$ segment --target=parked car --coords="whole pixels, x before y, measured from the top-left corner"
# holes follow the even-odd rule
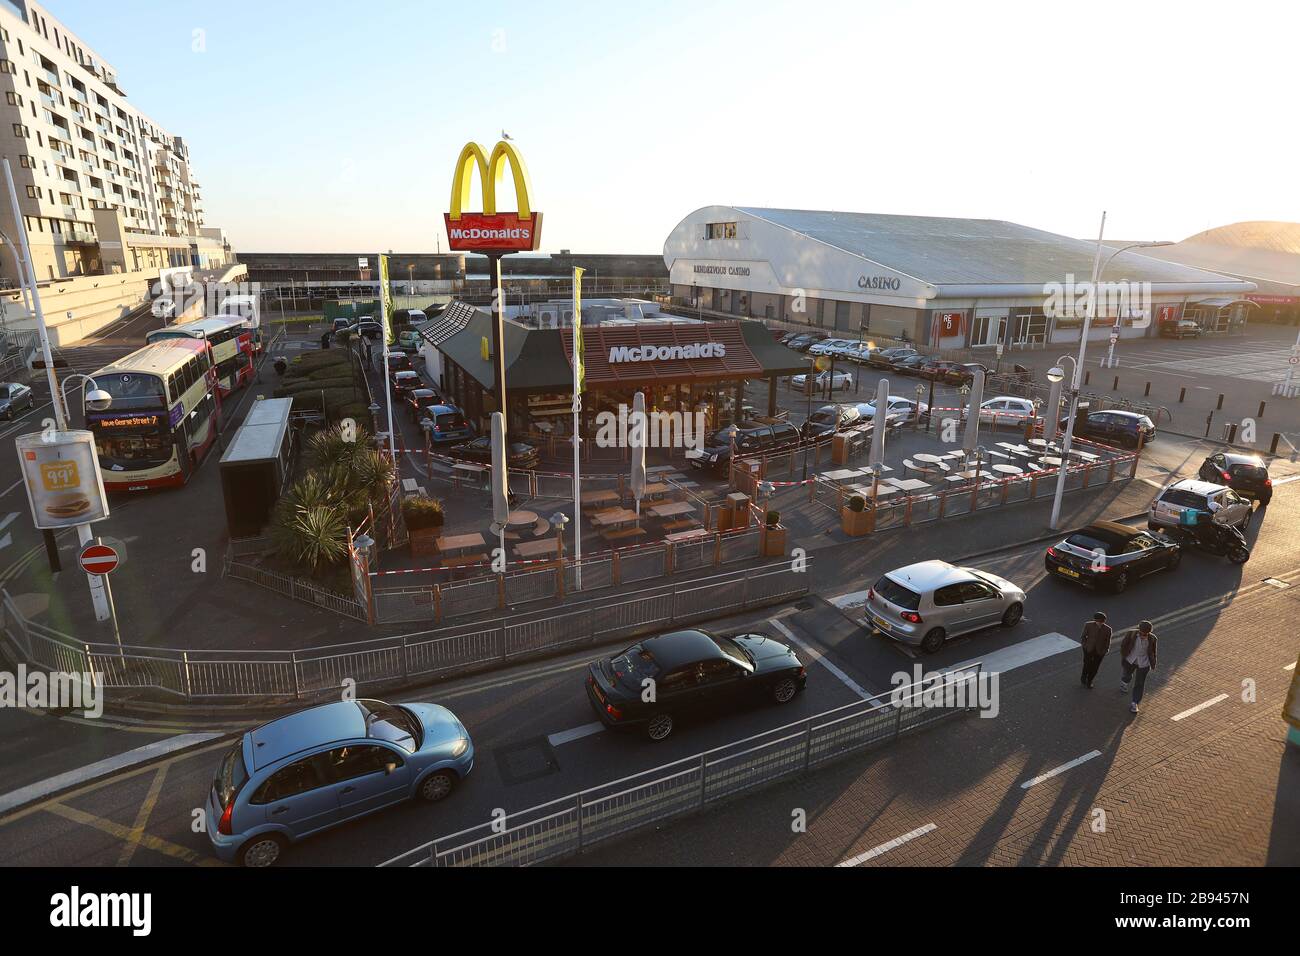
[[[459,407],[451,404],[435,404],[423,408],[418,424],[424,430],[428,432],[432,444],[436,446],[455,444],[475,438],[475,430]]]
[[[862,418],[857,405],[833,404],[823,406],[814,412],[801,426],[800,433],[804,439],[814,438],[844,430],[860,423]]]
[[[345,317],[336,317],[332,323],[332,332],[336,334],[343,330],[348,328],[353,324],[352,319]]]
[[[385,356],[389,373],[391,375],[398,371],[414,370],[413,364],[411,358],[407,353],[400,351],[388,351]]]
[[[537,447],[521,442],[515,442],[507,445],[507,469],[532,470],[538,468],[540,457]],[[492,465],[491,441],[489,436],[482,436],[457,446],[451,453],[454,457],[486,465]]]
[[[762,634],[750,633],[728,637],[693,628],[647,638],[609,659],[603,658],[589,664],[586,686],[588,701],[602,722],[612,728],[638,728],[654,741],[666,739],[681,720],[698,717],[711,710],[732,707],[748,699],[766,699],[779,704],[788,703],[806,687],[807,673],[793,648]],[[655,690],[650,696],[645,693],[647,686]]]
[[[425,387],[418,372],[410,370],[403,370],[391,373],[390,380],[390,387],[394,401],[405,402],[409,392]]]
[[[925,356],[917,353],[894,359],[890,365],[890,371],[897,374],[918,376],[928,360]]]
[[[346,331],[354,336],[362,336],[373,341],[381,340],[383,333],[382,324],[372,320],[364,320],[360,322],[345,326],[343,330],[335,330],[337,336],[342,331]]]
[[[979,416],[981,424],[990,424],[995,426],[1022,427],[1036,416],[1033,400],[1011,396],[996,396],[981,403]],[[964,422],[966,416],[966,409],[963,408],[961,417]]]
[[[928,404],[904,397],[891,395],[887,399],[886,410],[887,420],[895,418],[901,424],[911,424],[919,413],[923,417],[928,415],[929,408]],[[875,401],[857,404],[857,408],[862,417],[874,419],[876,412],[876,405]]]
[[[732,451],[733,434],[736,453],[743,455],[777,451],[798,446],[800,439],[799,429],[787,422],[768,423],[742,422],[739,427],[729,426],[720,430],[710,437],[703,448],[687,450],[686,457],[694,468],[711,470],[719,474],[724,474],[729,470]]]
[[[402,329],[397,338],[398,348],[407,351],[413,352],[418,351],[425,341],[419,332],[413,328]]]
[[[468,731],[452,711],[433,703],[388,704],[377,700],[350,700],[319,705],[272,721],[244,734],[219,763],[208,796],[209,825],[206,829],[214,851],[222,861],[260,867],[275,863],[289,844],[326,829],[415,797],[432,803],[446,798],[473,768],[474,748]]]
[[[982,371],[985,375],[986,379],[993,374],[992,370],[979,363],[962,363],[960,366],[961,371],[957,373],[958,380],[949,384],[968,385],[973,384],[976,371]]]
[[[868,365],[874,368],[891,369],[894,359],[902,359],[917,354],[915,349],[908,347],[890,347],[871,352],[867,361]]]
[[[1252,505],[1226,485],[1194,479],[1181,479],[1163,489],[1149,507],[1148,528],[1152,530],[1193,526],[1197,522],[1183,512],[1216,514],[1216,520],[1236,527],[1244,532],[1249,526],[1252,514]],[[1221,517],[1216,513],[1228,509]]]
[[[418,423],[423,414],[425,409],[442,403],[440,397],[435,390],[425,387],[420,387],[407,392],[404,397],[408,415],[412,421]]]
[[[815,344],[820,341],[819,337],[811,333],[803,333],[795,336],[785,344],[794,351],[806,352]]]
[[[816,343],[807,350],[807,354],[814,355],[822,355],[829,354],[831,349],[834,347],[851,344],[851,340],[833,338],[829,338]]]
[[[1182,560],[1180,545],[1147,530],[1135,529],[1112,521],[1099,521],[1071,533],[1059,543],[1047,549],[1044,560],[1046,570],[1056,576],[1095,588],[1105,588],[1115,593],[1122,593],[1135,579],[1157,571],[1176,569]]]
[[[832,374],[829,369],[818,373],[812,380],[812,386],[814,393],[826,390],[828,382],[833,390],[845,390],[853,387],[854,382],[852,373],[836,371]],[[790,386],[796,390],[803,390],[807,387],[808,375],[800,374],[792,377],[790,381]]]
[[[981,570],[956,566],[940,560],[929,560],[907,566],[884,574],[868,592],[866,621],[872,629],[902,643],[920,647],[925,654],[937,651],[947,639],[999,624],[1010,627],[1018,623],[1023,615],[1025,592],[1005,579]]]
[[[1079,410],[1075,420],[1074,435],[1104,444],[1133,448],[1137,447],[1140,439],[1143,444],[1149,444],[1156,436],[1156,427],[1149,417],[1139,413],[1119,410],[1088,411],[1086,407]],[[1061,422],[1062,430],[1069,421],[1064,418]]]
[[[838,361],[845,361],[862,363],[866,361],[872,350],[869,343],[857,341],[834,347],[829,353]]]
[[[973,377],[962,365],[949,361],[931,359],[925,362],[920,369],[920,377],[933,381],[947,384],[960,385],[968,379]]]
[[[1197,474],[1203,481],[1225,484],[1243,498],[1257,500],[1262,508],[1271,502],[1272,484],[1266,463],[1257,455],[1235,452],[1221,452],[1207,457]]]
[[[1174,321],[1161,322],[1159,328],[1159,335],[1163,337],[1184,338],[1188,337],[1199,338],[1202,333],[1202,329],[1194,320],[1181,319]]]
[[[34,393],[29,386],[19,383],[0,383],[0,415],[7,420],[12,419],[17,412],[27,409],[31,409],[34,405]]]

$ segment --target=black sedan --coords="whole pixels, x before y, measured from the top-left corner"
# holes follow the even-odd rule
[[[919,376],[929,360],[926,356],[915,353],[895,360],[891,363],[890,370],[898,374]]]
[[[667,633],[643,640],[610,659],[601,659],[590,664],[586,687],[589,702],[603,723],[613,728],[636,728],[657,741],[670,736],[677,722],[748,699],[765,698],[779,704],[789,703],[806,685],[806,670],[791,647],[760,634],[746,634],[727,637],[695,629]]]
[[[1131,582],[1138,578],[1157,571],[1175,569],[1181,561],[1181,550],[1179,545],[1145,529],[1135,529],[1115,522],[1099,521],[1070,534],[1065,540],[1047,549],[1044,566],[1051,575],[1096,588],[1104,588],[1116,593],[1124,592]]]
[[[908,347],[891,347],[872,351],[867,359],[868,366],[886,370],[892,368],[894,362],[917,354],[916,350]]]
[[[489,436],[483,436],[455,447],[450,452],[452,457],[490,466],[492,463],[491,440]],[[539,453],[537,447],[521,442],[517,442],[507,445],[507,468],[527,470],[536,469],[539,463]]]
[[[1265,461],[1257,455],[1234,452],[1220,452],[1205,459],[1198,473],[1199,479],[1216,484],[1226,485],[1244,497],[1257,499],[1262,507],[1270,503],[1272,495],[1272,484]]]
[[[1104,444],[1136,449],[1139,445],[1149,444],[1157,435],[1155,426],[1150,418],[1139,413],[1121,410],[1090,411],[1085,407],[1081,407],[1075,420],[1074,435]],[[1061,419],[1060,426],[1063,431],[1069,419]]]

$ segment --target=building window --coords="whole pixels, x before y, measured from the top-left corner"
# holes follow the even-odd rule
[[[724,223],[710,223],[706,224],[706,239],[733,239],[737,238],[737,223],[733,222],[728,222]]]
[[[24,104],[21,96],[15,92],[11,91],[6,91],[6,100],[9,105],[16,106],[21,108]]]
[[[0,59],[0,73],[6,73],[12,75],[16,75],[16,66],[13,61],[6,59]]]
[[[15,123],[13,126],[13,132],[16,137],[27,138],[28,136],[28,128],[26,125],[19,123]]]
[[[21,168],[35,168],[33,160],[31,156],[23,153],[19,158]]]
[[[38,187],[30,185],[26,187],[27,194],[29,198],[40,199],[43,191]]]

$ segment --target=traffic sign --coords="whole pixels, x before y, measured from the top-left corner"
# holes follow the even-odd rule
[[[91,543],[86,545],[80,553],[79,560],[82,567],[87,573],[99,575],[106,575],[116,569],[119,563],[118,551],[108,545]]]

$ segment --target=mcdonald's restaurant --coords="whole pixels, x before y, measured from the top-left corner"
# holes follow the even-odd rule
[[[725,206],[699,208],[681,221],[664,241],[664,259],[670,273],[672,304],[701,318],[754,317],[786,329],[813,328],[837,337],[917,344],[942,349],[1027,349],[1079,342],[1085,311],[1081,297],[1091,278],[1097,244],[1002,221]],[[1155,337],[1161,323],[1187,318],[1217,327],[1243,322],[1254,306],[1244,297],[1256,289],[1255,283],[1148,256],[1130,243],[1104,249],[1091,339]]]
[[[710,431],[733,422],[739,407],[742,417],[777,414],[777,379],[807,370],[808,359],[778,343],[764,323],[754,320],[703,321],[658,313],[630,319],[624,314],[592,322],[584,305],[583,335],[584,380],[580,426],[587,437],[595,435],[600,412],[621,413],[632,406],[635,392],[644,392],[647,411],[695,413]],[[553,327],[541,327],[536,316],[521,322],[507,315],[503,324],[507,418],[511,430],[565,436],[572,433],[573,341],[572,314],[557,316]],[[498,406],[494,390],[495,360],[491,353],[493,314],[455,302],[436,323],[422,331],[438,354],[426,365],[445,396],[457,403],[483,433]],[[752,408],[744,403],[746,382],[767,381],[766,407]]]

